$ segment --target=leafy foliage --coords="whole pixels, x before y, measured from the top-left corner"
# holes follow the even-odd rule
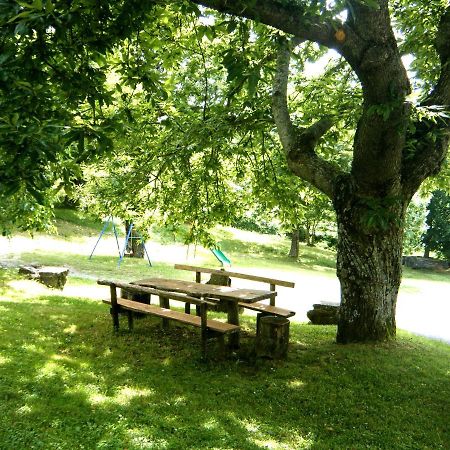
[[[50,208],[56,190],[67,187],[80,178],[79,164],[94,159],[109,150],[111,146],[110,132],[119,129],[123,115],[118,111],[111,116],[107,110],[114,100],[114,87],[108,79],[114,64],[115,45],[140,31],[145,22],[147,31],[150,16],[165,20],[171,12],[155,6],[154,1],[145,3],[129,0],[111,3],[107,1],[94,2],[36,1],[30,3],[2,0],[0,4],[0,172],[2,197],[24,195],[33,197],[36,204]],[[130,85],[137,84],[133,75],[138,69],[123,57],[115,66],[122,79]],[[147,73],[144,87],[158,95],[159,80]],[[47,215],[37,214],[31,223],[40,226]],[[21,221],[13,219],[20,227]],[[39,211],[39,207],[29,211]]]
[[[394,18],[394,25],[402,32],[398,35],[400,51],[405,55],[409,54],[413,56],[411,68],[415,73],[414,82],[416,89],[420,89],[422,95],[429,93],[436,82],[438,78],[440,65],[439,60],[434,44],[437,36],[438,22],[436,19],[442,15],[448,5],[447,0],[418,0],[413,2],[406,0],[395,0],[390,2],[391,12]]]
[[[181,227],[188,219],[192,230],[187,240],[208,240],[207,227],[217,222],[229,223],[253,202],[252,195],[269,212],[275,210],[289,229],[301,218],[305,204],[294,205],[305,186],[289,176],[281,155],[271,117],[270,100],[276,33],[261,24],[201,10],[191,2],[173,2],[169,5],[131,0],[68,3],[61,1],[22,3],[4,0],[0,4],[2,44],[0,91],[2,111],[0,123],[0,168],[3,198],[26,192],[37,206],[50,207],[57,191],[71,193],[73,184],[81,179],[80,164],[102,160],[89,172],[111,176],[109,182],[97,176],[88,186],[94,188],[86,203],[100,198],[98,212],[116,211],[123,218],[153,216],[156,210],[165,223]],[[351,162],[351,145],[361,104],[360,86],[348,65],[338,58],[332,58],[320,76],[308,77],[302,74],[306,64],[324,57],[326,51],[314,44],[303,43],[296,50],[291,100],[294,121],[300,126],[308,126],[326,111],[337,122],[317,152],[339,165],[348,168]],[[443,10],[442,1],[424,5],[427,14],[417,16],[417,8],[398,0],[394,14],[402,35],[404,51],[413,51],[421,27],[434,34],[437,26],[428,27],[430,18]],[[349,2],[319,3],[304,6],[308,11],[333,18],[347,9]],[[38,214],[28,225],[43,226],[48,214]],[[415,61],[433,60],[430,53],[418,53]],[[360,2],[374,8],[376,2]],[[42,208],[27,208],[32,212]]]
[[[409,205],[406,214],[405,220],[403,248],[403,253],[408,254],[416,252],[423,249],[422,235],[425,224],[425,215],[426,217],[425,205],[419,202],[412,201]]]

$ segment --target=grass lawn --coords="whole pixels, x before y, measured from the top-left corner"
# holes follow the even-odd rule
[[[198,330],[175,325],[163,331],[157,319],[136,320],[133,333],[124,330],[114,336],[107,306],[92,299],[107,296],[108,289],[94,285],[97,277],[128,279],[149,275],[145,261],[125,261],[118,271],[113,239],[105,240],[93,260],[87,259],[100,228],[98,224],[77,217],[58,221],[59,237],[36,236],[34,240],[19,236],[13,243],[21,261],[68,265],[74,270],[63,292],[50,290],[32,281],[19,279],[16,269],[0,268],[0,449],[90,449],[94,448],[125,449],[350,449],[429,449],[450,448],[450,345],[400,332],[396,342],[382,345],[335,345],[335,327],[291,323],[291,341],[288,360],[281,362],[255,360],[252,353],[255,325],[253,317],[243,316],[244,335],[242,351],[223,360],[200,361],[200,338]],[[259,236],[220,229],[224,250],[239,266],[264,270],[269,267],[287,276],[300,268],[309,276],[324,280],[334,277],[332,251],[303,249],[299,263],[284,257],[288,242],[272,236]],[[152,254],[156,260],[150,274],[174,276],[172,252],[180,252],[178,243],[161,242],[155,235]],[[209,252],[198,248],[195,263],[215,265],[214,258]],[[425,283],[448,284],[448,274],[425,274]],[[415,271],[406,281],[412,292],[421,280]],[[176,277],[193,278],[191,273],[179,272]]]
[[[134,333],[123,331],[114,337],[106,305],[84,298],[72,298],[41,288],[33,293],[34,281],[15,281],[16,275],[3,269],[0,296],[0,325],[2,336],[0,347],[0,411],[2,418],[0,429],[0,449],[32,448],[55,449],[94,448],[128,449],[155,448],[279,449],[328,448],[446,448],[450,439],[449,421],[450,382],[450,346],[401,333],[397,343],[367,346],[334,344],[335,328],[292,324],[289,358],[286,362],[255,361],[247,355],[236,355],[226,360],[201,363],[198,330],[174,326],[164,332],[156,319],[137,320]],[[248,334],[245,345],[251,346],[255,324],[253,318],[245,318],[244,324]]]

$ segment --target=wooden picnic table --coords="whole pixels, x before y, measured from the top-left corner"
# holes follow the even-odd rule
[[[239,308],[238,303],[253,303],[267,299],[272,299],[277,295],[276,291],[239,288],[200,283],[182,280],[159,278],[147,278],[140,280],[134,281],[130,284],[153,288],[159,290],[189,294],[190,296],[211,299],[216,299],[226,304],[228,319],[229,324],[239,325]],[[230,335],[230,346],[235,347],[239,347],[239,333]]]

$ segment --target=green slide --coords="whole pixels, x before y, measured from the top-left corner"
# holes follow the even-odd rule
[[[226,264],[231,266],[231,262],[225,254],[219,249],[211,249],[212,252],[216,257],[222,265]]]

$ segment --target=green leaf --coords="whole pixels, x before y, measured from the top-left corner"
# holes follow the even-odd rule
[[[248,93],[250,97],[254,97],[256,93],[258,84],[260,79],[260,72],[259,67],[258,67],[251,72],[248,78]]]
[[[11,23],[18,20],[19,19],[23,19],[29,17],[32,13],[32,11],[22,11],[22,12],[11,18],[7,21],[7,23]]]
[[[46,0],[45,10],[50,13],[54,11],[55,7],[52,1],[53,0]]]
[[[14,113],[12,117],[11,118],[11,123],[13,126],[17,126],[18,121],[19,117],[19,114],[18,113]]]
[[[34,9],[42,11],[41,10],[43,9],[43,5],[42,0],[34,0],[32,6]]]
[[[22,21],[15,27],[14,34],[19,35],[25,35],[28,31],[28,27],[26,23]]]

